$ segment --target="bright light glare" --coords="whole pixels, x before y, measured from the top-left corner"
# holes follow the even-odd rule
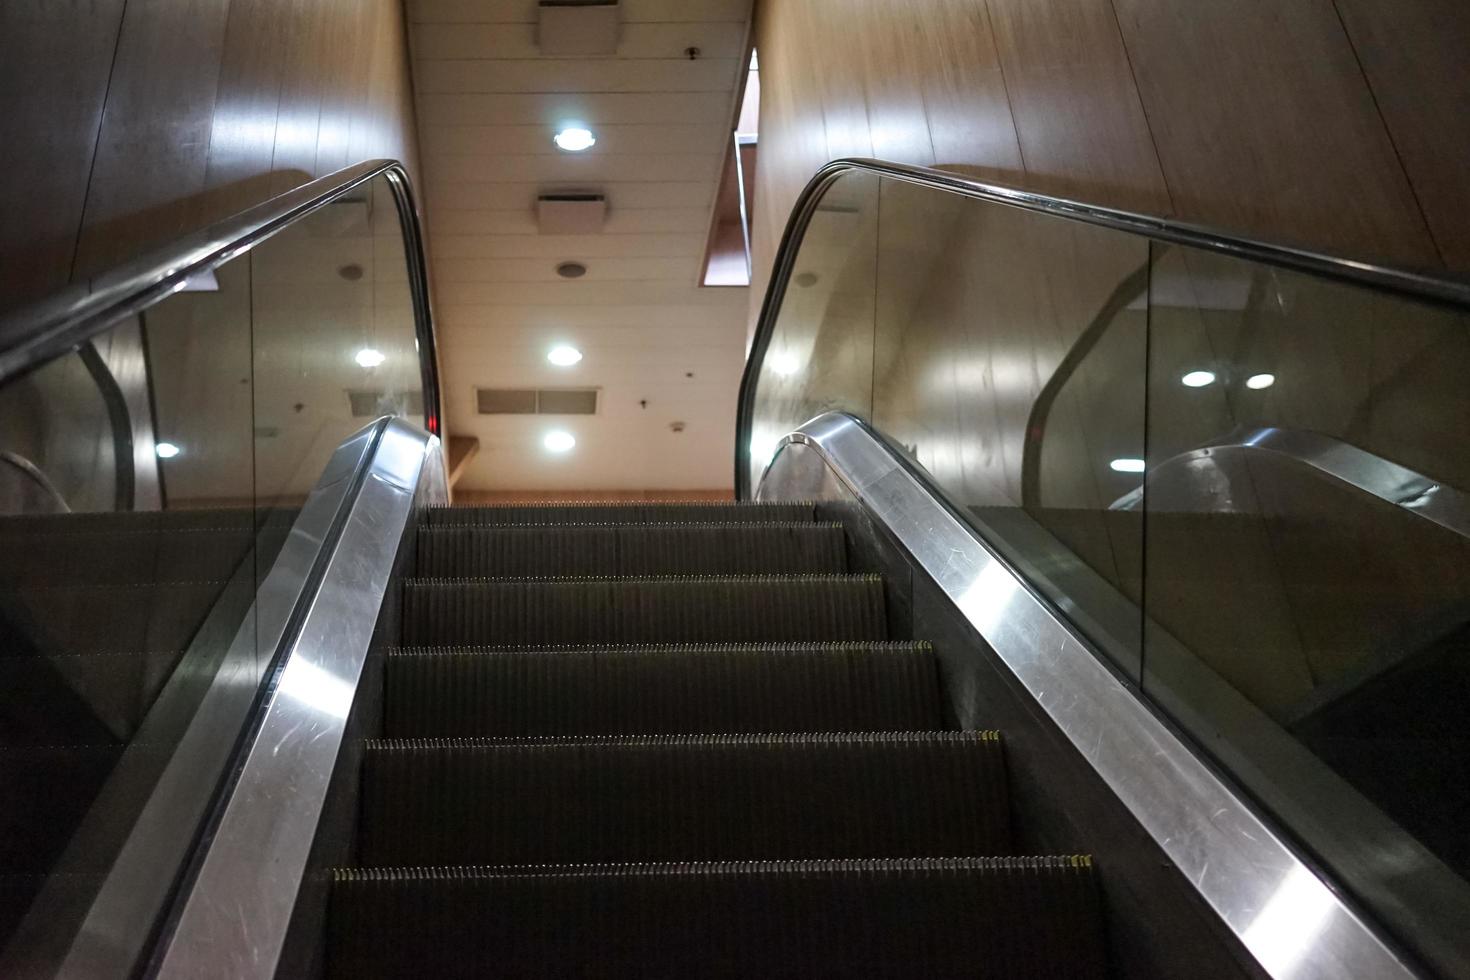
[[[753,465],[762,469],[770,463],[775,454],[778,447],[778,440],[770,436],[756,435],[751,438],[750,451],[751,461]]]
[[[1275,375],[1268,373],[1264,373],[1251,376],[1246,380],[1246,386],[1251,389],[1256,390],[1264,389],[1273,385],[1275,381]]]
[[[1185,386],[1192,387],[1203,387],[1213,383],[1216,379],[1216,375],[1212,372],[1201,370],[1189,372],[1182,377],[1181,381]]]
[[[543,445],[547,451],[554,453],[566,453],[576,446],[576,440],[572,434],[562,430],[553,430],[545,435],[543,439]]]
[[[379,350],[371,348],[364,348],[357,352],[354,359],[359,366],[366,368],[371,368],[381,365],[386,360],[386,356]]]
[[[1110,461],[1110,468],[1116,472],[1125,473],[1141,473],[1145,471],[1145,460],[1136,458],[1120,458]]]
[[[315,664],[293,657],[283,673],[279,688],[280,692],[313,709],[338,719],[346,719],[350,712],[354,697],[354,687],[343,679]]]
[[[555,144],[564,151],[577,152],[588,149],[597,142],[594,136],[588,129],[576,127],[568,127],[557,133],[554,137]]]
[[[547,358],[550,363],[560,366],[569,366],[577,364],[583,357],[582,353],[576,348],[565,345],[560,345],[548,351]]]
[[[166,459],[170,459],[176,457],[181,454],[181,449],[178,445],[168,442],[158,442],[155,447],[156,454],[159,458]]]
[[[769,357],[767,362],[774,373],[780,376],[786,377],[796,374],[800,369],[801,365],[795,356],[789,353],[781,352]]]
[[[1244,942],[1271,976],[1291,976],[1306,958],[1311,955],[1317,940],[1331,918],[1335,904],[1331,891],[1306,868],[1298,866],[1292,868],[1242,935]]]

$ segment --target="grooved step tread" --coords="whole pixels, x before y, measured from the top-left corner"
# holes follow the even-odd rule
[[[1056,857],[772,862],[700,864],[423,868],[337,871],[330,906],[327,975],[332,978],[461,977],[748,978],[990,978],[994,980],[1094,980],[1106,975],[1097,889],[1088,857]]]
[[[364,752],[359,854],[364,865],[498,864],[888,857],[997,854],[1009,852],[1008,801],[1000,738],[994,731],[618,737],[499,740],[472,739],[369,741]]]
[[[926,642],[718,644],[577,647],[548,650],[509,650],[490,648],[433,648],[390,651],[386,661],[383,734],[389,738],[420,737],[681,734],[738,732],[884,731],[938,729],[945,726],[935,657]]]
[[[422,512],[421,523],[428,526],[445,525],[577,524],[697,522],[701,523],[813,521],[815,509],[811,502],[766,503],[734,502],[691,503],[687,502],[630,502],[626,503],[606,503],[522,505],[458,506],[430,508]]]
[[[478,526],[467,527],[427,526],[417,534],[417,574],[424,577],[615,576],[691,574],[710,575],[812,573],[840,573],[846,571],[845,541],[841,524],[806,522],[764,522]]]
[[[598,643],[843,641],[886,639],[883,582],[878,575],[795,575],[791,576],[683,576],[638,578],[492,579],[411,579],[404,582],[403,643],[409,646],[472,644],[515,645]]]

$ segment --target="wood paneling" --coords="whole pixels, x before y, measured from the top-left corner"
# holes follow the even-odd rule
[[[19,158],[20,173],[0,190],[5,278],[0,305],[52,292],[72,277],[85,277],[311,179],[367,157],[396,157],[416,166],[401,0],[96,0],[60,3],[26,0],[0,9],[1,126],[0,141]],[[25,278],[21,288],[11,286],[12,273]],[[12,262],[12,248],[27,258]]]
[[[1470,147],[1465,107],[1470,96],[1470,11],[1456,0],[1421,0],[1392,6],[1367,0],[1199,0],[758,0],[755,33],[763,81],[751,319],[758,310],[779,236],[798,192],[821,164],[840,155],[868,155],[921,162],[1109,206],[1175,216],[1261,237],[1370,258],[1470,270],[1470,186],[1462,177]]]
[[[686,257],[702,248],[703,238],[698,235],[576,235],[554,236],[500,235],[487,234],[446,236],[442,234],[435,239],[435,254],[437,259],[582,258],[601,258],[617,256],[639,258],[669,258]]]
[[[0,6],[0,143],[9,173],[0,194],[0,309],[37,299],[69,280],[96,140],[124,6],[123,0],[9,0]]]
[[[721,502],[734,500],[733,491],[728,489],[696,490],[672,490],[649,489],[620,491],[602,490],[506,490],[496,491],[476,490],[456,491],[455,502],[462,505],[531,504],[554,502],[598,503],[611,502]]]
[[[1162,166],[1178,212],[1196,220],[1272,238],[1333,247],[1359,257],[1428,265],[1437,257],[1405,175],[1334,7],[1328,0],[1282,4],[1268,0],[1197,0],[1185,5],[1149,0],[1113,0]]]
[[[1460,0],[1417,0],[1407,3],[1384,3],[1379,0],[1335,0],[1393,141],[1446,264],[1461,271],[1470,270],[1470,181],[1465,178],[1470,162],[1470,56],[1470,6]]]

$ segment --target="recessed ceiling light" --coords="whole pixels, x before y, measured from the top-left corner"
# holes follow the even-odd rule
[[[1110,461],[1110,468],[1116,472],[1125,473],[1142,473],[1145,469],[1145,460],[1137,458],[1120,458]]]
[[[181,454],[181,449],[178,445],[168,442],[158,442],[155,447],[156,454],[159,458],[166,459],[170,459],[176,457]]]
[[[1189,387],[1203,387],[1212,383],[1216,380],[1216,376],[1213,372],[1202,370],[1196,370],[1185,374],[1181,379],[1181,383]]]
[[[573,152],[578,152],[588,149],[596,143],[596,139],[590,130],[578,127],[566,127],[554,135],[554,143],[562,150]]]
[[[583,264],[579,262],[562,262],[556,268],[557,274],[563,278],[572,279],[580,278],[585,275],[587,271],[587,267]]]
[[[569,366],[577,364],[583,357],[582,353],[577,349],[568,345],[560,345],[551,349],[547,355],[548,362],[558,366]]]
[[[372,368],[380,365],[386,360],[386,356],[379,350],[371,348],[365,348],[358,351],[354,358],[357,364],[365,368]]]
[[[543,439],[543,445],[547,451],[554,453],[564,453],[569,451],[577,445],[574,436],[564,430],[554,430],[547,433]]]
[[[1246,386],[1251,389],[1257,390],[1267,388],[1273,385],[1275,381],[1275,375],[1268,373],[1263,373],[1250,376],[1246,381]]]

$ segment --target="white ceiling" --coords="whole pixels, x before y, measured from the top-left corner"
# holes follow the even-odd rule
[[[409,0],[426,209],[449,432],[479,437],[482,449],[458,485],[466,489],[685,489],[729,487],[732,480],[734,405],[743,358],[748,289],[696,285],[741,75],[752,0],[624,0],[621,42],[617,57],[543,58],[535,44],[536,0]],[[603,390],[597,417],[488,417],[475,414],[474,387],[596,386]],[[538,236],[533,207],[538,192],[595,190],[608,196],[608,221],[598,235]],[[568,121],[587,125],[597,136],[597,146],[579,155],[557,151],[550,137]],[[541,437],[551,427],[571,431],[579,441],[572,453],[555,457],[541,449]],[[575,368],[554,368],[544,355],[556,343],[572,343],[586,356]],[[554,268],[563,261],[583,262],[588,274],[575,282],[558,278]],[[702,49],[697,61],[683,56],[689,46]],[[669,431],[675,420],[686,423],[682,434]]]

